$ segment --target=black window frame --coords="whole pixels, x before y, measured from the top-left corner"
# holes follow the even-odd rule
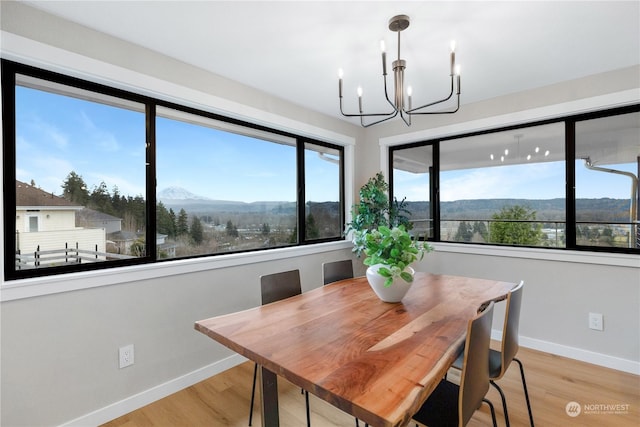
[[[433,169],[434,175],[431,179],[430,200],[434,201],[430,204],[431,214],[433,219],[434,237],[426,240],[437,242],[491,246],[579,251],[632,254],[640,255],[640,248],[627,248],[578,245],[576,241],[576,215],[575,182],[576,123],[587,120],[609,117],[631,113],[640,112],[640,103],[618,107],[596,110],[584,113],[574,114],[548,119],[529,122],[458,134],[422,141],[405,144],[401,144],[388,147],[389,193],[390,200],[394,200],[393,185],[393,164],[394,152],[399,150],[428,145],[433,145]],[[456,139],[544,125],[554,123],[565,123],[565,157],[566,191],[565,216],[566,220],[565,231],[566,242],[565,247],[521,246],[491,243],[451,242],[441,240],[440,231],[440,150],[440,145]]]
[[[343,233],[336,237],[305,240],[305,192],[304,159],[305,142],[339,151],[340,155],[339,168],[339,209],[341,226],[345,221],[345,151],[343,146],[237,119],[179,104],[40,68],[1,58],[2,85],[3,171],[3,187],[4,277],[5,281],[86,271],[103,270],[125,266],[168,262],[179,259],[210,257],[240,253],[266,251],[276,248],[255,249],[204,254],[168,259],[160,259],[157,254],[156,241],[156,156],[156,107],[165,107],[248,128],[280,135],[296,140],[297,216],[297,243],[288,246],[302,246],[320,243],[345,240]],[[146,184],[145,188],[146,218],[146,254],[134,259],[78,264],[21,270],[15,269],[16,225],[16,120],[15,101],[16,75],[23,75],[122,99],[137,102],[145,106],[146,146]]]

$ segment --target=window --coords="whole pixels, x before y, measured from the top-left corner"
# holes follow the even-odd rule
[[[156,120],[157,194],[157,228],[163,242],[158,247],[161,258],[179,257],[278,247],[297,243],[296,162],[296,139],[233,125],[216,120],[159,107]]]
[[[29,221],[29,226],[27,232],[37,232],[39,231],[38,224],[38,217],[36,216],[30,216],[28,217]]]
[[[145,108],[142,104],[25,75],[17,74],[15,89],[15,164],[7,169],[15,171],[15,176],[7,181],[15,181],[15,198],[7,204],[15,207],[15,217],[28,217],[28,226],[22,229],[17,222],[15,229],[15,268],[19,270],[44,269],[84,263],[105,262],[142,257],[145,252],[144,246],[146,225],[145,202]],[[114,227],[104,228],[102,219],[113,218]]]
[[[392,162],[393,166],[391,180],[391,186],[393,190],[393,195],[397,200],[405,202],[405,206],[409,213],[408,218],[413,226],[411,231],[415,237],[434,238],[434,231],[431,198],[432,181],[435,177],[433,169],[433,145],[420,145],[420,146],[405,148],[392,151]]]
[[[524,125],[390,148],[390,167],[392,171],[392,196],[407,199],[407,205],[419,236],[424,228],[420,223],[431,222],[426,237],[439,241],[536,247],[601,250],[636,253],[640,247],[640,234],[638,218],[638,173],[640,169],[640,106],[636,105],[608,111],[587,114],[536,124]]]
[[[640,162],[640,112],[631,113],[588,120],[578,121],[575,128],[576,138],[575,148],[576,228],[576,244],[582,246],[614,247],[621,248],[640,248],[640,237],[638,223],[638,177]]]
[[[340,151],[338,149],[305,142],[304,158],[305,182],[305,233],[306,239],[311,241],[324,239],[337,238],[342,235],[344,224],[343,216],[340,207],[341,172],[342,168]]]
[[[223,117],[3,60],[2,69],[5,265],[5,279],[13,279],[225,253],[243,252],[342,239],[343,211],[343,148],[338,146]]]
[[[565,197],[564,126],[561,122],[547,125],[522,128],[449,140],[440,143],[440,239],[446,241],[503,244],[531,246],[564,247]]]

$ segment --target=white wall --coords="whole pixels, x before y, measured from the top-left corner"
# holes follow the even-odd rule
[[[638,374],[640,369],[640,260],[630,256],[581,255],[557,250],[531,250],[511,248],[490,249],[480,246],[439,244],[435,252],[428,255],[419,267],[424,271],[446,274],[455,274],[514,282],[525,281],[520,327],[521,345]],[[602,313],[604,317],[604,332],[588,329],[588,316],[590,312]],[[494,329],[501,329],[504,308],[502,304],[497,306],[494,322]]]
[[[94,425],[228,367],[240,360],[223,347],[193,331],[194,320],[259,305],[258,275],[300,267],[304,291],[320,285],[322,262],[351,256],[348,242],[234,257],[220,257],[111,271],[2,284],[1,327],[1,425]],[[624,80],[621,88],[598,78],[588,81],[600,90],[580,84],[570,86],[573,93],[533,92],[468,107],[453,119],[435,119],[408,129],[395,124],[367,131],[304,109],[179,62],[48,15],[16,2],[0,2],[3,57],[38,65],[203,108],[240,117],[251,117],[266,124],[346,144],[348,156],[359,160],[348,167],[349,195],[382,167],[380,141],[389,138],[420,139],[433,127],[452,126],[576,99],[576,90],[587,91],[592,96],[625,90],[634,71],[615,75]],[[568,257],[556,252],[537,253],[517,251],[505,252],[438,244],[438,250],[420,265],[421,270],[526,281],[522,326],[523,342],[556,351],[567,350],[578,357],[593,356],[607,365],[620,359],[622,368],[638,369],[640,263],[637,257],[605,258],[601,263],[585,263],[579,255]],[[117,347],[134,343],[136,364],[121,370],[117,368]],[[597,311],[605,314],[605,331],[598,333],[587,330],[585,311]],[[62,292],[38,296],[46,289],[56,288]]]
[[[239,358],[225,360],[233,353],[194,329],[194,321],[259,305],[259,275],[299,268],[304,292],[321,284],[321,266],[323,262],[350,257],[350,247],[344,249],[333,249],[327,252],[300,256],[293,253],[282,253],[282,258],[224,268],[211,269],[153,279],[134,280],[114,285],[3,302],[1,317],[2,353],[2,426],[58,425],[88,414],[90,415],[77,421],[77,425],[93,425],[130,411],[139,405],[215,374],[238,362]],[[118,347],[128,344],[135,345],[135,365],[123,369],[118,368]]]

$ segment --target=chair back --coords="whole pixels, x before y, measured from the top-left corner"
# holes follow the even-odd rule
[[[341,280],[354,277],[352,259],[343,260],[323,263],[323,283],[324,285],[335,282]]]
[[[261,289],[262,305],[266,304],[284,299],[301,294],[301,287],[299,270],[294,270],[260,276]]]
[[[510,291],[507,297],[503,330],[503,334],[501,348],[501,371],[497,378],[502,377],[508,368],[511,362],[517,354],[519,347],[519,322],[522,297],[524,282],[520,281],[518,285]]]
[[[463,365],[460,380],[460,392],[458,398],[459,426],[465,426],[482,403],[489,388],[489,354],[491,330],[494,304],[492,301],[476,318],[469,321],[465,345]]]

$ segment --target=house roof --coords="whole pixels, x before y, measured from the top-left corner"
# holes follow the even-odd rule
[[[82,210],[76,212],[76,218],[81,219],[87,221],[122,221],[121,218],[98,211],[84,207]]]
[[[16,208],[23,208],[27,207],[34,208],[39,207],[56,208],[81,209],[82,207],[64,198],[42,190],[29,184],[16,180]]]

